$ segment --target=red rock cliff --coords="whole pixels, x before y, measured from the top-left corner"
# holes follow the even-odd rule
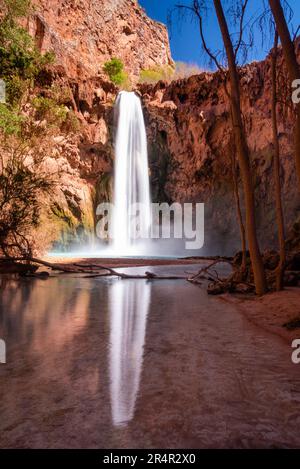
[[[42,51],[54,49],[59,65],[49,77],[49,81],[68,81],[72,90],[77,114],[81,122],[81,131],[76,134],[58,136],[55,143],[60,162],[66,170],[66,185],[60,188],[61,195],[58,199],[60,211],[70,211],[76,219],[82,220],[84,211],[88,205],[90,219],[96,202],[104,200],[108,195],[113,163],[113,105],[118,89],[101,76],[101,64],[114,55],[121,57],[132,75],[137,77],[140,69],[171,63],[167,33],[164,26],[150,20],[134,0],[72,0],[56,1],[36,0],[39,8],[29,22],[30,29]],[[232,133],[227,99],[218,73],[205,73],[176,81],[169,84],[161,82],[154,86],[140,85],[147,127],[153,200],[157,201],[204,202],[206,206],[206,253],[231,252],[240,247],[239,233],[234,200],[231,169]],[[276,245],[275,205],[272,187],[272,151],[270,59],[246,66],[241,71],[242,105],[250,150],[256,194],[258,229],[262,246]],[[300,232],[299,207],[296,197],[296,182],[292,140],[292,116],[287,110],[279,119],[283,191],[286,226]],[[281,61],[282,82],[286,81],[283,65]]]
[[[34,0],[36,10],[28,22],[29,32],[35,37],[37,44],[41,51],[54,50],[58,63],[64,67],[67,76],[80,79],[102,74],[102,67],[105,62],[114,56],[119,57],[124,63],[126,70],[133,78],[138,77],[141,69],[148,69],[158,65],[165,65],[172,64],[167,30],[165,26],[150,19],[145,13],[136,0]]]
[[[140,89],[144,98],[152,172],[152,185],[155,198],[183,202],[192,201],[205,203],[206,240],[205,245],[209,252],[232,252],[241,246],[234,199],[231,164],[233,134],[230,120],[228,100],[223,87],[219,73],[203,73],[184,80],[175,81],[169,85],[160,82],[154,88],[143,84]],[[270,56],[264,61],[247,65],[240,70],[241,80],[242,107],[250,152],[256,199],[257,222],[261,247],[277,246],[277,235],[272,161],[273,153],[271,118],[271,96],[272,90],[270,68]],[[300,237],[300,206],[297,198],[295,164],[293,142],[293,119],[290,107],[286,106],[281,110],[279,105],[279,128],[280,154],[282,169],[281,174],[285,219],[287,230],[297,232],[296,236]],[[282,95],[286,93],[285,102],[291,101],[287,85],[288,81],[282,57],[279,64],[280,74],[279,88]],[[300,40],[298,46],[298,55],[300,58]],[[242,199],[242,187],[240,183],[240,191]]]

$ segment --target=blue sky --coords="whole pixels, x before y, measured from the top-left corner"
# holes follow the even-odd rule
[[[199,31],[197,23],[188,18],[179,24],[174,20],[171,31],[169,32],[173,59],[176,61],[183,61],[197,64],[202,68],[210,68],[207,57],[202,50],[199,35]],[[177,3],[183,3],[188,4],[189,0],[139,0],[140,5],[144,8],[150,17],[163,23],[167,24],[167,20],[168,10],[172,8]],[[206,19],[205,24],[206,35],[211,47],[216,50],[221,47],[221,39],[218,25],[212,8],[209,15]],[[253,50],[248,58],[248,61],[264,59],[270,48],[271,43],[267,40],[262,47],[260,35],[257,30]],[[300,22],[300,0],[289,0],[289,4],[293,8],[294,14],[292,22],[295,29]],[[262,0],[250,0],[249,4],[248,17],[249,18],[261,10],[263,2]]]

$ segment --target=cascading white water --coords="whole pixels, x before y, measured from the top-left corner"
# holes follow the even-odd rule
[[[113,248],[114,252],[120,255],[132,254],[133,248],[136,243],[136,226],[138,226],[138,232],[144,234],[140,237],[147,237],[151,224],[151,204],[149,180],[148,158],[146,133],[142,108],[140,98],[133,92],[128,92],[122,91],[118,96],[116,103],[117,130],[116,134],[114,180],[114,195],[113,236]],[[137,204],[139,204],[140,210],[136,211]]]

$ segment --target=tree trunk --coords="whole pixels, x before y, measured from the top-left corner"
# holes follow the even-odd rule
[[[255,205],[253,184],[250,163],[249,151],[245,133],[240,104],[240,96],[239,79],[234,52],[229,32],[222,5],[220,0],[214,0],[214,4],[228,60],[230,83],[231,90],[230,97],[230,102],[233,121],[233,128],[236,146],[243,185],[245,198],[246,220],[246,229],[250,254],[251,261],[254,277],[255,288],[258,295],[263,295],[267,290],[265,273],[256,233]]]
[[[246,252],[246,235],[243,220],[240,202],[239,190],[238,183],[238,179],[236,163],[236,154],[235,145],[230,146],[232,171],[233,183],[234,196],[235,200],[237,213],[237,217],[239,225],[241,239],[242,247],[242,254],[241,271],[246,272],[247,265]]]
[[[287,23],[285,18],[283,9],[280,0],[269,0],[270,7],[275,21],[277,30],[281,41],[283,52],[289,75],[291,86],[293,81],[300,78],[300,68],[297,59],[293,42],[291,38]],[[294,131],[295,153],[296,167],[298,182],[298,189],[300,192],[300,103],[296,105],[296,118]],[[291,95],[292,93],[292,86],[291,88]]]
[[[285,249],[285,243],[284,220],[281,193],[280,170],[280,152],[278,136],[277,113],[277,67],[278,45],[278,31],[275,32],[274,47],[272,53],[271,63],[272,89],[272,127],[273,135],[274,155],[273,164],[275,187],[276,214],[277,220],[280,257],[279,264],[276,270],[276,290],[279,291],[283,289],[283,281],[286,258]]]

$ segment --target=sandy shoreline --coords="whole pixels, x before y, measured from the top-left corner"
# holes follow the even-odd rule
[[[297,318],[300,319],[300,288],[296,287],[290,287],[280,292],[273,292],[261,297],[245,297],[227,294],[220,296],[220,299],[237,307],[240,312],[246,316],[249,321],[267,331],[280,336],[289,343],[296,338],[300,338],[300,327],[290,330],[282,326],[285,324]]]

